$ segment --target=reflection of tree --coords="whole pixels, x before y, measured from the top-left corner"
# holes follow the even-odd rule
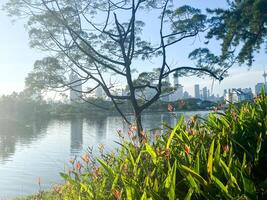
[[[71,119],[71,145],[70,149],[71,153],[78,153],[82,150],[83,140],[83,119],[81,118],[75,118]]]
[[[161,122],[160,113],[159,115],[157,114],[152,114],[154,115],[148,114],[146,115],[144,115],[142,121],[144,125],[144,129],[147,131],[152,130],[150,129],[160,128],[159,126]]]
[[[43,131],[39,131],[47,127],[47,122],[45,121],[40,122],[36,121],[26,126],[24,122],[13,120],[1,119],[0,122],[0,162],[7,160],[7,159],[15,153],[16,148],[16,144],[19,142],[22,144],[29,144],[34,140],[35,140],[39,137],[42,132]]]

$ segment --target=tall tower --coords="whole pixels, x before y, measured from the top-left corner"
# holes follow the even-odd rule
[[[82,83],[77,74],[73,71],[72,71],[69,77],[69,82],[71,86],[72,89],[70,89],[70,100],[71,102],[80,101],[80,98],[82,90]]]
[[[208,92],[207,87],[204,87],[203,90],[203,99],[206,100],[208,99]]]
[[[200,98],[200,88],[199,84],[197,84],[194,86],[195,94],[195,98]]]

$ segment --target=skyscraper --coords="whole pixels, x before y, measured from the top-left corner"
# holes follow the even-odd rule
[[[203,90],[203,99],[206,100],[208,99],[208,91],[207,87],[204,87]]]
[[[195,98],[200,98],[200,88],[199,84],[197,84],[194,86]]]
[[[73,71],[72,71],[69,77],[69,82],[71,86],[70,93],[70,101],[74,102],[75,101],[80,101],[80,98],[82,90],[82,83],[77,74]]]
[[[263,83],[257,83],[255,87],[255,93],[256,95],[260,95],[261,94],[261,90],[264,89],[265,84]],[[266,92],[266,87],[265,90]]]

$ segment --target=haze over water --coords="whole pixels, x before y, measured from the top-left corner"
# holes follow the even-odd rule
[[[0,141],[0,198],[8,198],[23,195],[28,195],[38,191],[47,189],[56,184],[62,183],[62,179],[58,174],[68,168],[69,164],[69,160],[86,152],[87,147],[93,147],[94,154],[97,154],[99,145],[103,144],[106,151],[114,150],[116,146],[115,142],[120,140],[117,134],[117,130],[121,128],[127,137],[127,125],[123,123],[121,117],[115,116],[111,116],[97,119],[90,119],[74,118],[67,120],[55,120],[36,122],[28,125],[24,125],[17,121],[7,121],[1,120]],[[203,112],[169,113],[144,115],[143,120],[144,126],[146,130],[153,129],[155,124],[159,124],[163,129],[162,121],[174,126],[178,118],[183,113],[187,119],[193,115],[198,114],[204,117],[208,112]],[[40,188],[38,183],[40,179]]]

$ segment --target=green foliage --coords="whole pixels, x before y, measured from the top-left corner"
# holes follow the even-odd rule
[[[237,60],[241,64],[247,62],[248,65],[251,65],[254,59],[254,53],[256,53],[260,50],[262,46],[266,45],[266,38],[267,32],[266,28],[267,18],[267,0],[228,0],[229,6],[227,9],[219,9],[209,10],[207,11],[213,15],[209,21],[212,28],[209,31],[207,37],[208,39],[212,38],[221,39],[222,41],[222,59],[227,60],[232,53],[236,51]]]
[[[49,111],[51,110],[51,106],[49,105],[43,100],[37,96],[36,97],[35,99],[29,94],[27,90],[23,90],[25,91],[18,93],[14,92],[10,95],[6,95],[0,96],[0,121],[1,119],[8,120],[17,120],[25,122],[26,121],[30,121],[38,119],[44,119],[48,117],[49,115]]]
[[[121,147],[116,154],[112,153],[106,154],[101,151],[101,159],[95,160],[87,155],[82,157],[83,162],[76,160],[71,162],[73,167],[68,173],[60,173],[67,183],[61,189],[62,198],[67,199],[153,199],[157,200],[164,199],[260,199],[266,198],[267,162],[267,133],[267,99],[264,95],[255,99],[254,103],[250,104],[246,103],[239,108],[232,105],[223,113],[211,113],[206,120],[202,121],[195,116],[186,123],[182,117],[176,126],[161,136],[156,138],[153,143],[144,143],[139,145],[134,142],[124,141],[120,143]]]

